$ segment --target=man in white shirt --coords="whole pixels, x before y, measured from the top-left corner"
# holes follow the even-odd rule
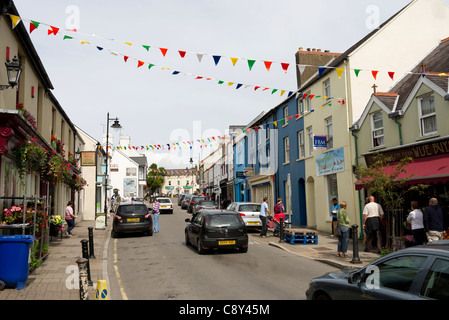
[[[266,196],[263,200],[263,202],[261,205],[260,216],[259,214],[260,219],[262,222],[262,227],[261,232],[259,237],[267,237],[267,221],[268,217],[270,214],[268,206],[268,199]]]
[[[383,217],[384,213],[381,206],[375,202],[375,198],[371,195],[369,198],[369,203],[365,205],[363,212],[363,228],[366,234],[365,251],[370,251],[374,250],[380,254],[382,246],[381,225],[381,220]],[[376,237],[376,245],[373,244],[374,237]]]

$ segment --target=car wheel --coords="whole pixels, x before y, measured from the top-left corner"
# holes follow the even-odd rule
[[[244,247],[240,247],[239,250],[241,253],[247,253],[248,251],[248,246]]]
[[[153,228],[150,229],[144,233],[148,236],[153,236],[154,232]]]
[[[190,245],[189,236],[188,238],[188,234],[189,233],[185,232],[185,242],[186,246],[189,246]]]
[[[331,299],[327,294],[323,292],[318,292],[320,293],[316,293],[313,299],[314,300],[331,300]]]
[[[118,234],[119,235],[116,231],[115,232],[112,228],[111,233],[111,237],[114,238],[118,238]]]
[[[201,254],[205,253],[205,249],[203,248],[201,239],[198,239],[197,242],[197,251],[200,255]]]

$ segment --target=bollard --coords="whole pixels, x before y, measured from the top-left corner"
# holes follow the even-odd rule
[[[88,227],[89,233],[89,259],[94,259],[96,258],[94,254],[94,248],[93,231],[93,227]]]
[[[108,300],[108,291],[107,282],[104,280],[98,280],[97,282],[97,286],[95,294],[95,299],[93,300]]]
[[[354,264],[360,264],[361,262],[360,257],[359,259],[358,241],[358,237],[357,232],[358,226],[359,225],[355,224],[353,226],[352,224],[352,229],[353,251],[353,257],[351,261],[350,262]]]
[[[83,258],[87,260],[87,268],[88,282],[89,286],[93,286],[90,273],[90,266],[88,252],[88,240],[86,239],[84,239],[80,241],[82,245],[82,254]]]
[[[87,268],[88,260],[84,258],[80,258],[75,262],[78,264],[79,276],[79,284],[80,296],[80,300],[89,300],[88,295],[88,283]]]
[[[279,240],[280,243],[284,242],[284,218],[282,217],[280,217],[280,224],[279,229],[280,227],[279,233],[280,231]]]

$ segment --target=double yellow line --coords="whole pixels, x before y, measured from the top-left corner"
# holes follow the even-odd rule
[[[122,297],[123,300],[128,300],[128,298],[123,287],[120,275],[117,264],[117,239],[114,239],[114,259],[113,264],[114,262],[114,268],[119,287]]]

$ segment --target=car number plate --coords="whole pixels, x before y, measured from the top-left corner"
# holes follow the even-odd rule
[[[128,217],[127,222],[139,222],[140,220],[140,218],[129,218]]]
[[[235,244],[235,240],[230,240],[226,241],[219,241],[219,245],[231,245]]]
[[[161,206],[161,208],[168,208],[168,206]]]
[[[257,225],[260,223],[258,222],[248,222],[249,225]]]

